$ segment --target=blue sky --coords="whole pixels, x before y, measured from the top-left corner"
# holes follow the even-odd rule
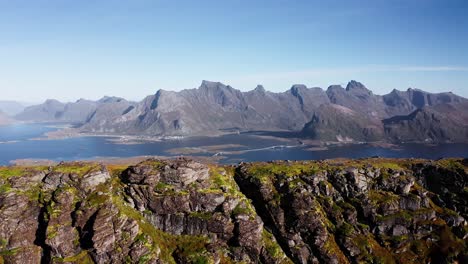
[[[298,83],[326,88],[330,84],[343,84],[352,79],[360,80],[377,94],[384,94],[395,88],[403,90],[412,87],[434,92],[451,91],[468,97],[468,0],[443,0],[293,1],[277,1],[273,0],[251,1],[232,0],[228,1],[158,1],[52,0],[44,1],[0,0],[0,87],[2,98],[37,102],[50,97],[69,102],[81,98],[97,99],[105,95],[113,95],[138,100],[161,89],[174,90],[198,87],[202,80],[220,81],[242,90],[249,90],[262,83],[270,91],[283,91]]]

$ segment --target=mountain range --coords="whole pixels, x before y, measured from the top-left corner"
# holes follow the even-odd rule
[[[405,91],[394,90],[385,96],[377,95],[357,81],[350,81],[346,86],[332,85],[325,90],[320,88],[309,88],[304,85],[293,85],[289,90],[279,93],[267,91],[260,85],[253,90],[244,92],[218,82],[203,81],[199,88],[183,90],[179,92],[160,90],[138,102],[133,102],[117,97],[105,97],[97,101],[92,101],[81,99],[73,103],[64,103],[54,100],[48,100],[42,104],[28,107],[14,117],[18,120],[48,122],[69,122],[77,124],[76,132],[84,133],[159,136],[183,136],[216,135],[228,132],[259,131],[288,131],[301,132],[302,136],[319,140],[330,141],[360,142],[365,141],[422,142],[468,142],[468,99],[456,95],[450,92],[442,93],[430,93],[417,89],[409,89]]]

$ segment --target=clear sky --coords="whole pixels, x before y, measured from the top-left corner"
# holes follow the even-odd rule
[[[105,95],[113,95],[138,100],[161,89],[174,90],[198,87],[202,80],[220,81],[242,90],[249,90],[260,84],[270,91],[283,91],[298,83],[326,88],[329,84],[343,84],[352,79],[360,80],[377,94],[384,94],[395,88],[403,90],[412,87],[432,91],[450,91],[468,97],[468,0],[376,0],[358,1],[350,0],[304,1],[246,0],[217,1],[189,0],[146,1],[64,0],[0,0],[0,98],[36,102],[52,97],[64,101],[73,101],[79,98],[97,99]]]

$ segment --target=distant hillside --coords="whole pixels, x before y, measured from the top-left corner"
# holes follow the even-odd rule
[[[0,125],[4,125],[12,123],[12,119],[4,113],[0,111]]]
[[[396,142],[427,141],[431,142],[443,140],[443,141],[458,142],[467,141],[468,137],[468,103],[450,103],[424,107],[416,110],[409,115],[401,116],[395,116],[391,118],[383,120],[386,133],[389,139]]]
[[[14,101],[0,101],[0,111],[1,111],[8,115],[13,116],[23,111],[26,106],[25,105],[25,104]]]
[[[46,100],[43,104],[26,107],[23,111],[15,116],[16,119],[24,121],[43,122],[60,122],[83,123],[87,122],[98,112],[102,112],[104,108],[107,114],[102,116],[107,117],[112,113],[114,107],[118,108],[123,106],[124,104],[127,108],[133,104],[121,98],[111,97],[105,97],[100,100],[96,101],[81,99],[72,103],[63,103],[53,99]]]

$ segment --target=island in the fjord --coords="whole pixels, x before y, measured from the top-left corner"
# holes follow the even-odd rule
[[[299,136],[325,142],[370,142],[383,141],[395,143],[410,142],[440,143],[445,142],[468,142],[468,99],[456,95],[449,92],[433,94],[417,89],[409,89],[405,91],[394,90],[385,95],[376,95],[359,82],[351,81],[344,87],[333,85],[324,90],[320,88],[309,88],[304,85],[294,85],[287,91],[280,93],[269,92],[259,85],[253,90],[244,92],[218,82],[203,81],[199,88],[183,90],[179,92],[160,90],[139,102],[133,102],[117,97],[105,97],[97,101],[81,99],[72,103],[64,103],[54,100],[47,100],[44,104],[26,107],[22,112],[15,115],[16,120],[31,122],[59,122],[74,123],[76,127],[51,134],[50,137],[65,137],[81,135],[127,135],[141,137],[220,135],[220,134],[253,131],[281,131],[294,132]]]
[[[205,164],[186,159],[166,160],[151,159],[131,166],[76,162],[61,163],[54,166],[0,167],[0,263],[430,263],[467,263],[468,211],[468,159],[425,160],[411,159],[380,159],[266,162],[262,163],[242,163],[230,166]]]

